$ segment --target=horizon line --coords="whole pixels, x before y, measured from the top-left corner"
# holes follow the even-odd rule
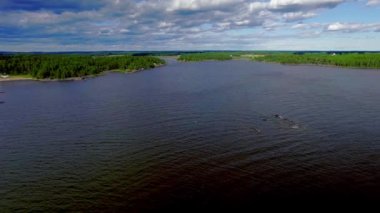
[[[0,53],[77,53],[84,52],[82,53],[101,52],[138,52],[136,53],[143,52],[147,52],[145,53],[154,52],[380,52],[380,50],[306,50],[308,49],[302,50],[232,50],[228,49],[224,50],[219,50],[205,49],[203,50],[78,50],[56,51],[1,51],[0,49]]]

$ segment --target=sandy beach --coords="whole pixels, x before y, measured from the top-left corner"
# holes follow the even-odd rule
[[[13,76],[15,77],[9,76],[11,77],[4,78],[0,78],[0,82],[9,81],[15,81],[30,80],[38,80],[31,77],[21,77]]]

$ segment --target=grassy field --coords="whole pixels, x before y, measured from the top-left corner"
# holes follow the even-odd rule
[[[13,75],[9,75],[5,78],[1,77],[0,80],[1,81],[17,80],[26,80],[35,79],[34,77],[29,74],[15,74]]]

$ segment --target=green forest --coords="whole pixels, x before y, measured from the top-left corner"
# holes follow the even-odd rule
[[[81,55],[4,55],[0,57],[0,73],[10,75],[29,75],[38,79],[62,79],[74,77],[80,77],[88,75],[95,75],[107,70],[119,70],[129,72],[135,71],[143,69],[153,68],[160,65],[165,64],[165,61],[156,57],[148,56],[133,56],[129,55],[115,56],[103,56]]]
[[[340,54],[314,53],[299,54],[293,53],[278,53],[276,54],[266,54],[259,57],[253,57],[252,59],[256,61],[273,62],[281,63],[286,64],[306,64],[329,65],[340,66],[344,67],[367,68],[372,68],[376,69],[380,68],[380,53],[344,53]]]
[[[195,53],[185,54],[181,54],[178,60],[183,61],[196,61],[213,60],[217,60],[221,61],[226,60],[231,60],[236,53],[230,52],[205,52],[201,53]]]
[[[358,68],[367,68],[380,69],[380,53],[362,52],[338,52],[337,54],[325,52],[310,52],[268,51],[221,51],[219,52],[209,52],[189,53],[181,54],[178,60],[183,61],[193,61],[216,60],[224,61],[222,60],[241,59],[251,59],[255,61],[269,62],[273,62],[285,64],[305,64],[328,65]]]

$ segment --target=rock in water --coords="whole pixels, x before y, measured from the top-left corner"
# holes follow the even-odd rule
[[[298,124],[295,124],[290,126],[292,129],[299,129],[299,125]]]
[[[261,133],[261,130],[257,128],[253,127],[252,129],[257,133]]]

